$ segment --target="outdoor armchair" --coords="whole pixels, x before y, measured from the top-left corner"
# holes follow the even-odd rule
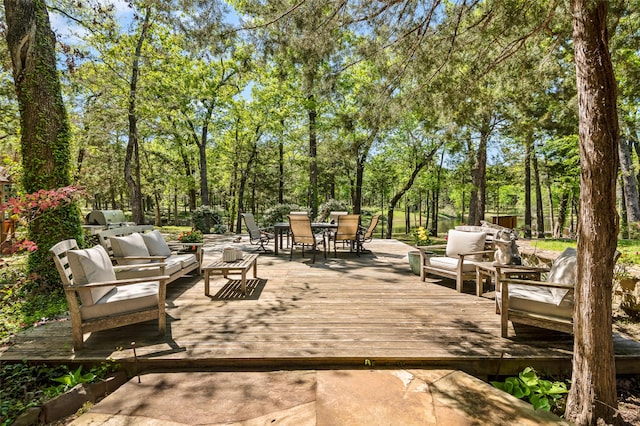
[[[575,248],[566,248],[553,262],[546,281],[525,280],[500,278],[500,268],[496,267],[496,275],[499,279],[496,286],[496,310],[501,316],[501,337],[508,337],[508,321],[569,333],[573,333],[574,292],[576,281],[577,252]],[[614,261],[617,261],[621,253],[616,251]]]
[[[427,274],[442,276],[456,280],[456,288],[458,292],[462,292],[463,284],[464,280],[475,280],[476,276],[476,262],[480,262],[488,259],[493,254],[493,250],[485,250],[486,233],[482,232],[469,232],[454,230],[448,230],[447,245],[422,246],[418,247],[421,255],[422,263],[420,270],[421,281],[425,281]],[[445,249],[445,256],[436,256],[432,251],[436,249]]]
[[[53,246],[50,250],[62,281],[68,304],[71,321],[73,343],[74,349],[79,350],[84,346],[84,333],[108,329],[151,320],[157,320],[159,332],[164,335],[166,328],[165,305],[166,294],[166,284],[169,277],[163,273],[165,264],[161,263],[146,266],[155,268],[156,275],[142,278],[119,279],[117,273],[132,266],[113,266],[104,248],[98,245],[81,251],[75,239],[61,241]]]

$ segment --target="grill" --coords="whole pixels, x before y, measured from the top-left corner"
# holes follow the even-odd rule
[[[133,225],[133,223],[127,222],[122,210],[93,210],[87,215],[85,220],[87,225],[101,227],[105,229],[113,228],[122,226]]]

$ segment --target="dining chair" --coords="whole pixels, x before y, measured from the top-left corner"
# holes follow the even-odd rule
[[[360,226],[358,236],[358,247],[361,253],[365,250],[363,246],[364,242],[370,242],[373,238],[373,233],[379,221],[381,214],[375,214],[372,218],[370,223],[368,227]]]
[[[337,242],[340,241],[349,243],[350,251],[353,251],[355,245],[357,255],[359,256],[358,231],[359,231],[360,215],[356,214],[348,214],[346,215],[341,215],[337,216],[337,227],[335,231],[330,234],[330,240],[333,240],[334,244],[334,257],[337,257]]]
[[[349,213],[346,211],[331,211],[329,214],[329,218],[332,224],[333,223],[337,223],[338,217],[341,216],[346,215]]]
[[[312,263],[315,263],[315,254],[318,244],[322,243],[324,256],[326,259],[326,244],[324,234],[319,235],[315,235],[312,230],[310,218],[306,215],[292,214],[288,216],[289,220],[292,243],[290,253],[290,261],[292,258],[293,252],[296,245],[302,246],[302,256],[304,256],[304,250],[305,246],[311,247],[313,251],[313,256]]]

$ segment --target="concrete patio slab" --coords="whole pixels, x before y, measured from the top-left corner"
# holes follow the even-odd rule
[[[70,424],[77,426],[98,425],[263,425],[270,424],[303,426],[308,425],[469,425],[492,424],[545,425],[567,424],[561,419],[549,413],[533,410],[531,406],[466,373],[450,370],[330,370],[304,371],[152,373],[141,376],[141,384],[135,377]]]

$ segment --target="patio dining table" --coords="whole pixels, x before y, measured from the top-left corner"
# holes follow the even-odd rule
[[[275,236],[274,241],[274,252],[276,256],[279,252],[279,248],[283,246],[283,234],[287,234],[287,245],[288,243],[288,232],[290,229],[290,224],[287,222],[276,223],[273,227]],[[311,224],[312,230],[317,231],[321,230],[324,231],[331,229],[337,229],[337,224],[328,222],[313,222]]]

